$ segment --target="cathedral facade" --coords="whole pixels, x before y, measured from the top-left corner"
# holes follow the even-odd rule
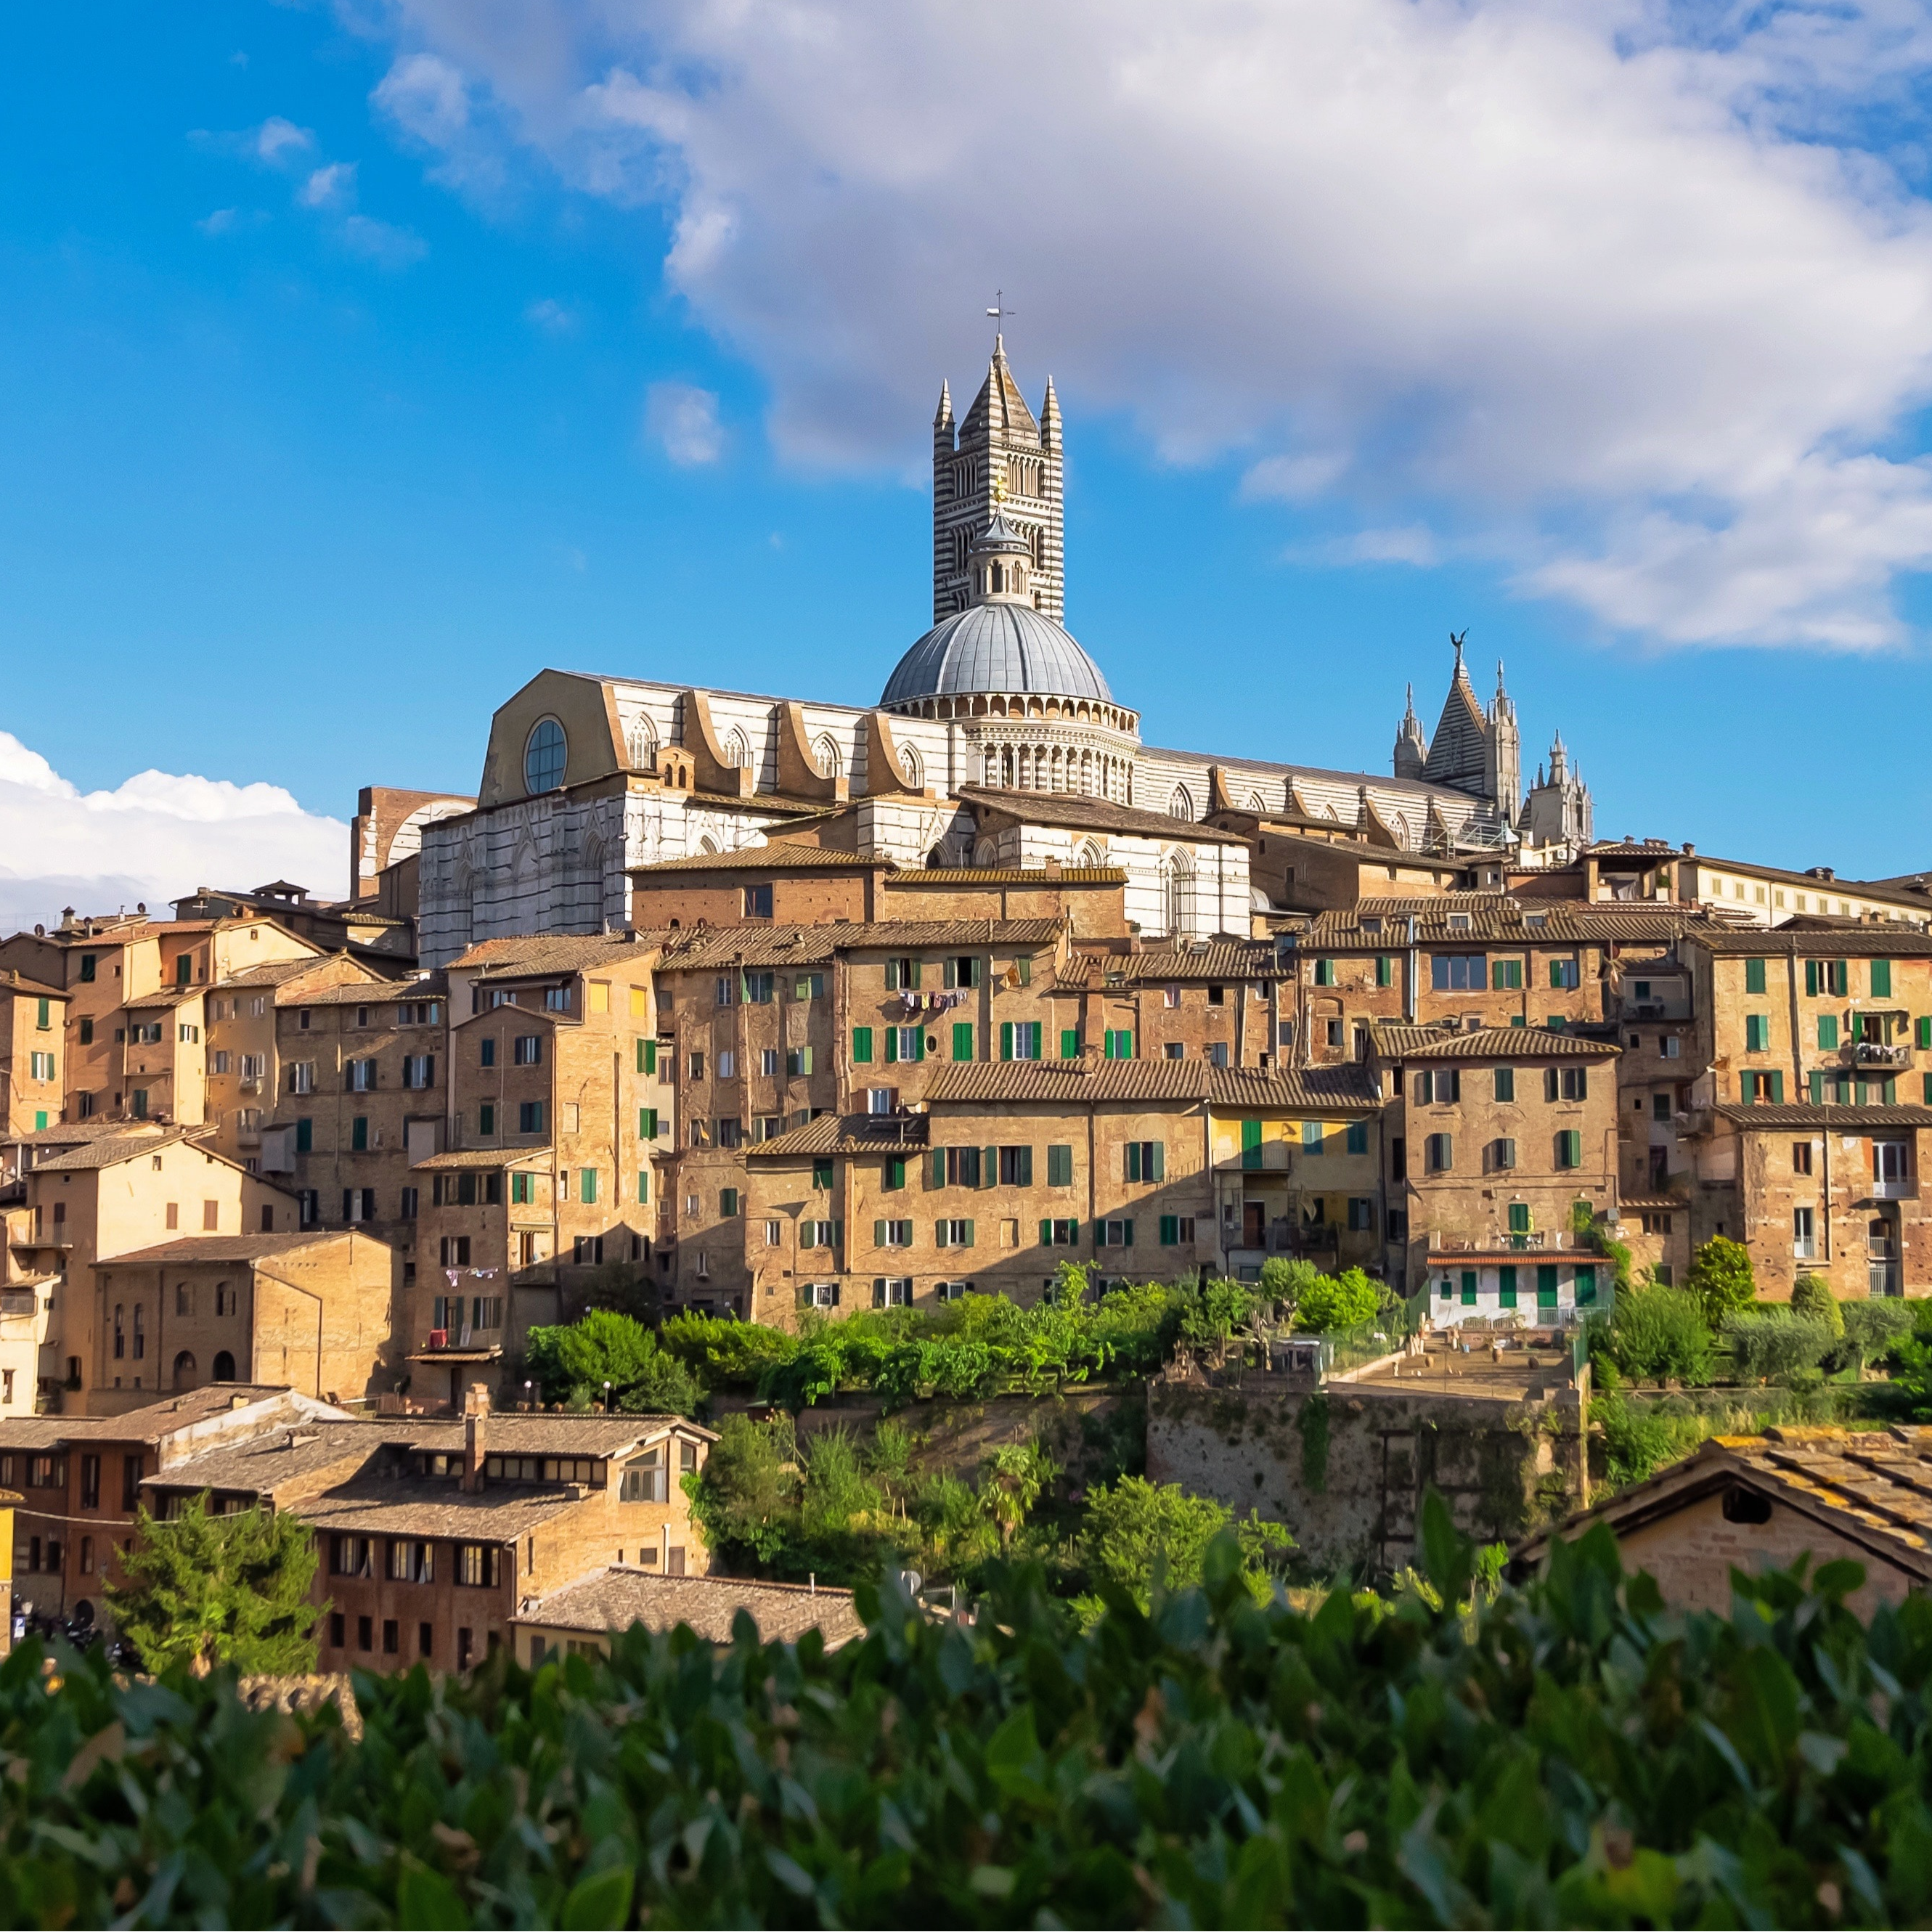
[[[1502,689],[1486,710],[1474,697],[1457,642],[1450,692],[1432,738],[1425,740],[1410,705],[1390,778],[1149,746],[1138,710],[1116,698],[1098,664],[1064,626],[1064,422],[1050,378],[1036,416],[997,340],[984,382],[961,423],[944,388],[934,428],[933,624],[901,657],[868,709],[632,677],[542,671],[495,713],[476,805],[422,826],[418,898],[422,962],[440,965],[478,940],[529,932],[599,933],[628,923],[630,872],[650,863],[755,846],[802,826],[902,866],[961,868],[1108,866],[1126,871],[1127,916],[1148,935],[1245,934],[1268,902],[1250,883],[1246,837],[1214,821],[1232,816],[1370,837],[1399,853],[1514,860],[1532,841],[1588,836],[1588,802],[1558,742],[1547,782],[1522,795],[1514,708]]]

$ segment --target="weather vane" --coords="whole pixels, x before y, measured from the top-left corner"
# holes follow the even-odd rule
[[[986,310],[986,316],[1003,326],[996,330],[996,343],[1003,340],[1003,326],[1004,320],[1017,313],[1004,305],[1003,289],[996,291],[996,304]]]

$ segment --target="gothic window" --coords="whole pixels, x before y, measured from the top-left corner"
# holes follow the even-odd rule
[[[979,842],[974,848],[973,863],[979,868],[988,868],[998,864],[998,851],[996,844],[991,839],[984,839]]]
[[[1193,801],[1185,785],[1177,785],[1169,802],[1168,812],[1170,816],[1177,819],[1192,822],[1196,816]]]
[[[748,742],[742,730],[736,727],[727,735],[723,748],[727,764],[742,770],[751,766],[751,757]]]
[[[952,533],[953,555],[952,568],[955,572],[964,572],[967,566],[969,542],[968,531],[963,526],[956,527]]]
[[[656,727],[648,714],[640,714],[632,727],[628,741],[629,760],[633,770],[650,770],[654,768],[659,746]]]
[[[899,747],[898,761],[902,774],[905,782],[914,789],[920,788],[922,784],[922,770],[918,753],[913,746],[908,745]]]
[[[1247,809],[1256,814],[1264,814],[1266,809],[1262,797],[1258,791],[1250,791],[1247,801]]]
[[[838,745],[830,734],[824,734],[816,740],[814,746],[814,758],[818,772],[822,777],[835,778],[841,774],[842,761]]]
[[[1090,839],[1082,842],[1074,856],[1073,864],[1076,868],[1098,868],[1106,862],[1101,849],[1096,842]]]
[[[1188,874],[1184,860],[1178,854],[1174,854],[1165,863],[1162,878],[1164,908],[1166,932],[1171,937],[1184,932]]]
[[[1006,788],[1012,788],[1015,782],[1013,752],[1009,747],[1002,752],[1003,770],[1002,785]]]

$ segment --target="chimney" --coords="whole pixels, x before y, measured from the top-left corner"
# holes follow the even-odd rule
[[[466,1492],[473,1493],[481,1491],[485,1449],[485,1421],[490,1408],[487,1389],[474,1384],[466,1391],[464,1408],[465,1424],[464,1436],[465,1459],[462,1486]]]

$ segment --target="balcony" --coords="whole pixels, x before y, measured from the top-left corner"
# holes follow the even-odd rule
[[[1863,1040],[1853,1042],[1846,1049],[1846,1064],[1861,1067],[1874,1067],[1897,1070],[1909,1067],[1912,1063],[1912,1048],[1903,1044],[1894,1045]]]
[[[0,1319],[33,1317],[38,1312],[38,1302],[37,1295],[32,1291],[8,1290],[0,1292]]]
[[[1918,1194],[1916,1178],[1893,1178],[1875,1180],[1871,1186],[1868,1198],[1879,1201],[1916,1200]]]
[[[1290,1143],[1282,1141],[1265,1142],[1258,1148],[1246,1149],[1215,1162],[1215,1172],[1220,1174],[1263,1174],[1281,1176],[1290,1171],[1293,1150]]]

